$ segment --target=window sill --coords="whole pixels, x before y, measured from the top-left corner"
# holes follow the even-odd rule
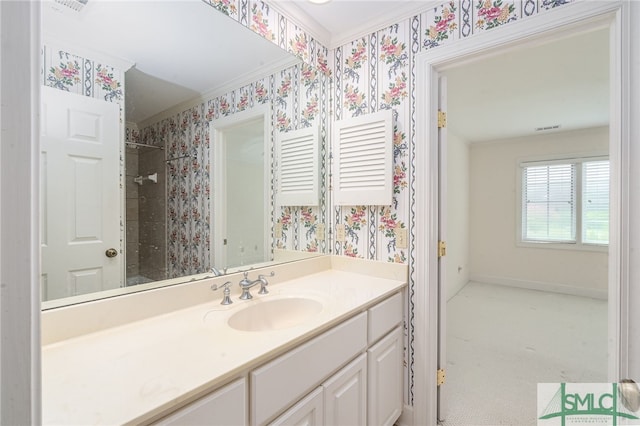
[[[607,245],[576,243],[544,242],[518,241],[515,245],[520,248],[530,248],[543,249],[560,250],[583,251],[608,253],[608,245]]]

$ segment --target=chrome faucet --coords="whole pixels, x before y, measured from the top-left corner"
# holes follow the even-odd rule
[[[214,291],[219,289],[220,288],[224,288],[223,294],[223,298],[221,302],[222,305],[228,305],[233,303],[233,302],[230,298],[230,290],[229,286],[233,283],[230,281],[226,281],[223,285],[219,287],[215,284],[212,284],[211,289],[212,290]]]
[[[224,268],[222,272],[213,266],[211,266],[210,271],[211,272],[217,277],[220,276],[227,274],[226,273],[227,268]]]
[[[248,271],[244,272],[244,277],[239,283],[242,290],[242,293],[240,297],[241,300],[247,300],[252,299],[252,295],[251,295],[249,290],[259,282],[261,286],[258,294],[268,294],[266,287],[268,285],[268,281],[266,279],[267,276],[262,274],[258,275],[258,279],[252,281],[248,279]],[[268,276],[272,278],[275,274],[274,270]]]

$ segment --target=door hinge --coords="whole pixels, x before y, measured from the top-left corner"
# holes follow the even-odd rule
[[[444,241],[439,241],[438,244],[438,258],[440,258],[446,255],[446,242]]]
[[[438,369],[437,372],[437,386],[441,386],[441,385],[445,384],[445,370],[443,369]]]
[[[439,109],[438,114],[438,128],[446,128],[447,120],[447,113],[444,111],[440,111]]]

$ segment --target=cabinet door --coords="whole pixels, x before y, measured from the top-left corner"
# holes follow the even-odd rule
[[[403,407],[403,366],[403,337],[401,327],[397,327],[380,341],[369,349],[367,358],[368,368],[368,423],[372,425],[393,425],[400,415]]]
[[[319,387],[304,398],[269,425],[273,426],[320,426],[324,424],[323,415],[323,388]]]
[[[251,423],[255,426],[265,424],[318,386],[337,369],[342,366],[367,347],[366,331],[367,327],[367,314],[364,312],[329,330],[323,334],[301,345],[250,373],[250,386]]]
[[[242,378],[180,409],[159,421],[155,425],[196,426],[206,425],[215,426],[236,426],[248,424],[247,418],[248,408],[246,394],[246,380]]]
[[[366,406],[367,400],[366,396],[367,386],[366,370],[367,362],[366,354],[362,354],[357,358],[333,376],[322,385],[324,392],[324,410],[325,424],[332,426],[340,426],[367,425],[366,413]]]

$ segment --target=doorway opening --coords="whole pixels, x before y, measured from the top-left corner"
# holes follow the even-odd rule
[[[609,201],[609,37],[607,28],[559,38],[547,43],[515,50],[448,69],[440,73],[447,81],[446,162],[441,163],[441,179],[446,182],[446,212],[442,212],[448,249],[442,291],[446,292],[445,343],[447,382],[441,389],[440,418],[447,425],[536,424],[537,383],[581,382],[598,383],[607,381],[607,321]]]

